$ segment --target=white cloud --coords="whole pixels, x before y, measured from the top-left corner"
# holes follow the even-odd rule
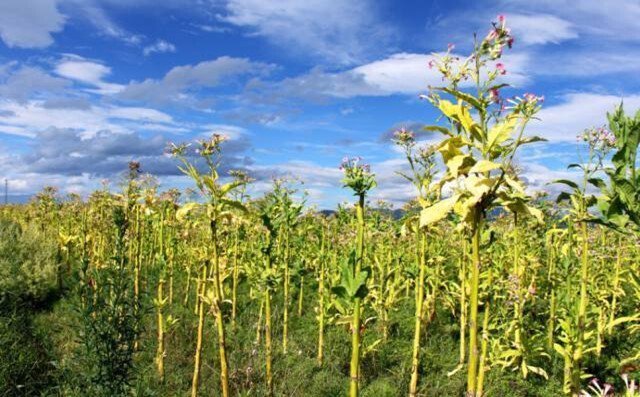
[[[74,60],[72,61],[65,61],[58,64],[55,70],[58,75],[89,84],[93,85],[97,85],[101,82],[103,78],[111,73],[111,69],[108,67],[98,63],[82,60]]]
[[[16,69],[14,68],[15,64],[11,64],[6,69],[6,73],[0,73],[0,94],[2,97],[19,101],[24,101],[35,95],[45,97],[62,92],[71,83],[67,80],[52,76],[45,72],[40,68],[23,66]]]
[[[53,43],[52,33],[60,32],[63,28],[66,17],[58,11],[56,0],[4,0],[0,2],[0,37],[8,47],[39,48],[47,47]]]
[[[120,40],[126,44],[135,46],[141,44],[144,36],[130,32],[120,26],[110,18],[101,3],[107,3],[102,0],[58,0],[68,7],[64,8],[69,14],[79,20],[88,21],[97,28],[99,32],[104,36]],[[136,5],[136,1],[130,1],[128,5]]]
[[[564,179],[578,181],[581,175],[575,171],[564,169],[552,169],[545,165],[534,162],[523,162],[520,166],[522,170],[520,176],[526,186],[529,193],[544,191],[551,193],[553,195],[563,190],[563,186],[558,184],[552,184],[553,180]]]
[[[251,34],[265,37],[273,43],[288,50],[294,51],[307,57],[311,55],[321,60],[349,64],[361,61],[371,52],[379,52],[383,43],[387,42],[391,34],[390,29],[375,19],[375,4],[367,0],[350,0],[336,1],[314,0],[301,1],[295,0],[270,1],[258,0],[229,0],[226,4],[226,15],[219,17],[222,21],[248,29]]]
[[[566,20],[557,17],[553,15],[545,14],[509,14],[507,20],[509,26],[513,29],[517,42],[521,42],[526,45],[554,43],[556,44],[566,40],[578,38],[578,34],[574,25]]]
[[[154,44],[147,46],[143,50],[143,55],[148,56],[154,53],[172,53],[176,51],[175,45],[164,40],[157,40]]]
[[[562,102],[556,105],[545,106],[537,115],[540,121],[533,121],[529,129],[529,133],[542,136],[552,142],[575,142],[577,134],[587,128],[600,125],[606,124],[606,113],[611,111],[623,100],[627,111],[635,112],[640,106],[640,95],[631,95],[625,97],[592,93],[573,93],[562,96]]]
[[[150,102],[164,104],[176,100],[176,98],[187,99],[186,91],[213,87],[228,82],[234,77],[242,75],[264,75],[275,69],[273,65],[252,61],[246,58],[238,58],[223,56],[216,59],[201,62],[194,65],[186,65],[173,67],[161,80],[147,79],[141,82],[132,82],[120,93],[120,97],[124,99]]]
[[[209,137],[213,134],[221,134],[226,136],[231,139],[237,139],[247,135],[248,131],[244,128],[233,125],[225,124],[208,124],[200,126],[206,130],[200,135],[204,137]]]
[[[429,69],[428,62],[433,59],[433,55],[413,53],[398,53],[386,58],[361,65],[351,69],[337,72],[328,72],[318,68],[314,68],[307,73],[277,82],[251,81],[247,86],[249,91],[255,91],[258,95],[255,99],[263,102],[276,101],[293,98],[301,98],[313,101],[322,101],[328,97],[343,98],[350,98],[362,96],[415,95],[426,92],[429,85],[438,86],[443,84],[441,75],[435,68]],[[529,81],[523,72],[528,62],[528,54],[506,54],[500,61],[506,65],[509,73],[500,81],[516,86],[523,85]],[[471,81],[462,82],[462,87],[470,87]]]
[[[128,133],[131,128],[122,124],[122,121],[141,123],[143,125],[150,122],[162,124],[169,126],[174,125],[173,119],[169,115],[153,109],[133,107],[101,106],[94,106],[88,109],[71,108],[61,109],[44,108],[42,101],[31,101],[22,104],[6,101],[0,103],[0,131],[11,134],[27,136],[35,136],[37,132],[48,128],[69,129],[79,131],[85,136],[92,136],[103,130],[109,130],[115,133]]]
[[[55,72],[59,75],[97,88],[88,91],[101,94],[113,94],[122,90],[124,86],[117,84],[104,82],[104,78],[111,74],[111,68],[102,64],[91,61],[75,56],[71,56],[56,65]]]
[[[640,17],[640,3],[636,0],[617,0],[613,1],[591,0],[582,0],[578,1],[568,0],[539,0],[534,2],[529,0],[504,0],[502,6],[506,7],[508,17],[510,10],[517,10],[527,12],[552,14],[571,23],[576,31],[581,34],[604,37],[620,41],[636,41],[640,31],[640,25],[638,21]]]

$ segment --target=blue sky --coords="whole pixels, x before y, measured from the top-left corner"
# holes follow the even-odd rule
[[[86,194],[108,180],[115,185],[129,160],[140,160],[143,169],[157,176],[161,188],[190,186],[163,150],[167,141],[188,141],[219,131],[231,137],[225,149],[225,168],[247,169],[256,179],[252,191],[255,195],[267,190],[272,177],[288,175],[303,180],[309,203],[326,209],[351,197],[340,185],[339,163],[344,156],[363,156],[380,180],[371,198],[388,200],[398,205],[415,194],[395,172],[405,167],[403,159],[387,138],[400,125],[419,130],[421,125],[434,123],[437,115],[429,104],[417,98],[440,78],[426,66],[432,54],[455,44],[455,53],[468,54],[474,32],[484,35],[497,14],[504,14],[517,39],[514,48],[503,57],[511,94],[532,92],[546,97],[543,110],[528,132],[550,140],[524,150],[516,160],[531,190],[543,189],[547,181],[572,175],[565,167],[576,158],[576,134],[588,127],[605,123],[605,113],[623,98],[629,111],[640,108],[640,3],[636,0],[445,1],[293,0],[29,0],[3,0],[0,4],[0,177],[8,178],[12,194],[32,194],[47,185],[57,186],[61,192]],[[421,135],[427,144],[437,136]]]

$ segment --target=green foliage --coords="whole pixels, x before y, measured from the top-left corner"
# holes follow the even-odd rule
[[[95,396],[123,396],[129,394],[131,382],[135,375],[134,350],[135,343],[140,331],[140,320],[141,310],[134,294],[132,274],[127,270],[127,261],[125,255],[125,237],[128,224],[122,207],[115,207],[113,211],[113,219],[116,247],[110,265],[103,267],[95,267],[87,268],[88,262],[84,262],[85,267],[80,280],[79,295],[80,299],[79,306],[82,330],[79,337],[82,348],[77,358],[86,364],[85,381],[89,381],[86,386]]]
[[[45,301],[53,294],[59,292],[59,269],[57,247],[55,240],[48,238],[46,232],[34,224],[29,224],[24,228],[14,221],[4,219],[0,219],[0,306],[9,305],[17,301],[28,301],[34,304]]]

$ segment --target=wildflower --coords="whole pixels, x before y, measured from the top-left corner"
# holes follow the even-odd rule
[[[489,90],[489,100],[494,103],[498,103],[500,100],[499,94],[499,90],[497,88],[493,88]]]
[[[415,145],[415,136],[412,131],[408,130],[403,127],[396,131],[395,130],[393,140],[397,145],[409,147]]]
[[[508,72],[506,70],[504,64],[500,63],[497,63],[496,66],[496,70],[497,70],[499,74],[504,75]]]
[[[141,172],[141,167],[140,162],[136,161],[130,161],[128,164],[129,171],[129,175],[130,179],[136,179],[139,175]]]
[[[455,50],[455,45],[451,43],[448,43],[447,47],[448,51],[449,52],[451,52],[454,48]]]
[[[498,21],[501,25],[505,25],[506,21],[506,17],[504,15],[500,14],[497,17]]]
[[[435,66],[435,62],[434,60],[430,60],[428,63],[429,70],[430,69],[431,69]]]
[[[166,150],[167,153],[174,156],[181,156],[185,154],[187,150],[190,145],[186,143],[177,144],[173,143],[170,142]]]
[[[366,193],[369,190],[376,186],[375,175],[371,173],[370,165],[361,163],[363,158],[359,157],[351,158],[345,157],[342,162],[339,168],[344,172],[344,177],[342,181],[345,187],[350,187],[358,195]]]
[[[603,126],[601,127],[595,127],[589,128],[585,130],[577,136],[578,141],[582,141],[587,143],[591,147],[595,149],[600,151],[607,152],[614,147],[615,147],[616,143],[615,135],[605,127]]]

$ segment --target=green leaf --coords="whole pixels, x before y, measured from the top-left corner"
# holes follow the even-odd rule
[[[475,97],[469,94],[456,90],[445,87],[440,89],[450,94],[461,100],[466,102],[481,112],[484,111],[484,107],[480,101]]]
[[[530,137],[525,137],[521,138],[520,142],[521,144],[525,144],[539,142],[544,142],[548,141],[547,139],[537,136],[532,136]]]
[[[600,178],[589,178],[588,181],[591,184],[601,190],[605,190],[606,188],[607,187],[605,182]]]
[[[569,193],[565,192],[560,192],[556,199],[556,202],[558,202],[558,203],[563,201],[570,200],[571,196]]]
[[[575,190],[577,190],[579,189],[577,184],[574,182],[570,180],[564,179],[558,179],[551,182],[549,183],[554,184],[563,184],[568,186]]]
[[[452,136],[453,135],[451,131],[445,127],[433,125],[429,125],[431,126],[426,126],[422,128],[427,131],[440,132],[446,135]]]

